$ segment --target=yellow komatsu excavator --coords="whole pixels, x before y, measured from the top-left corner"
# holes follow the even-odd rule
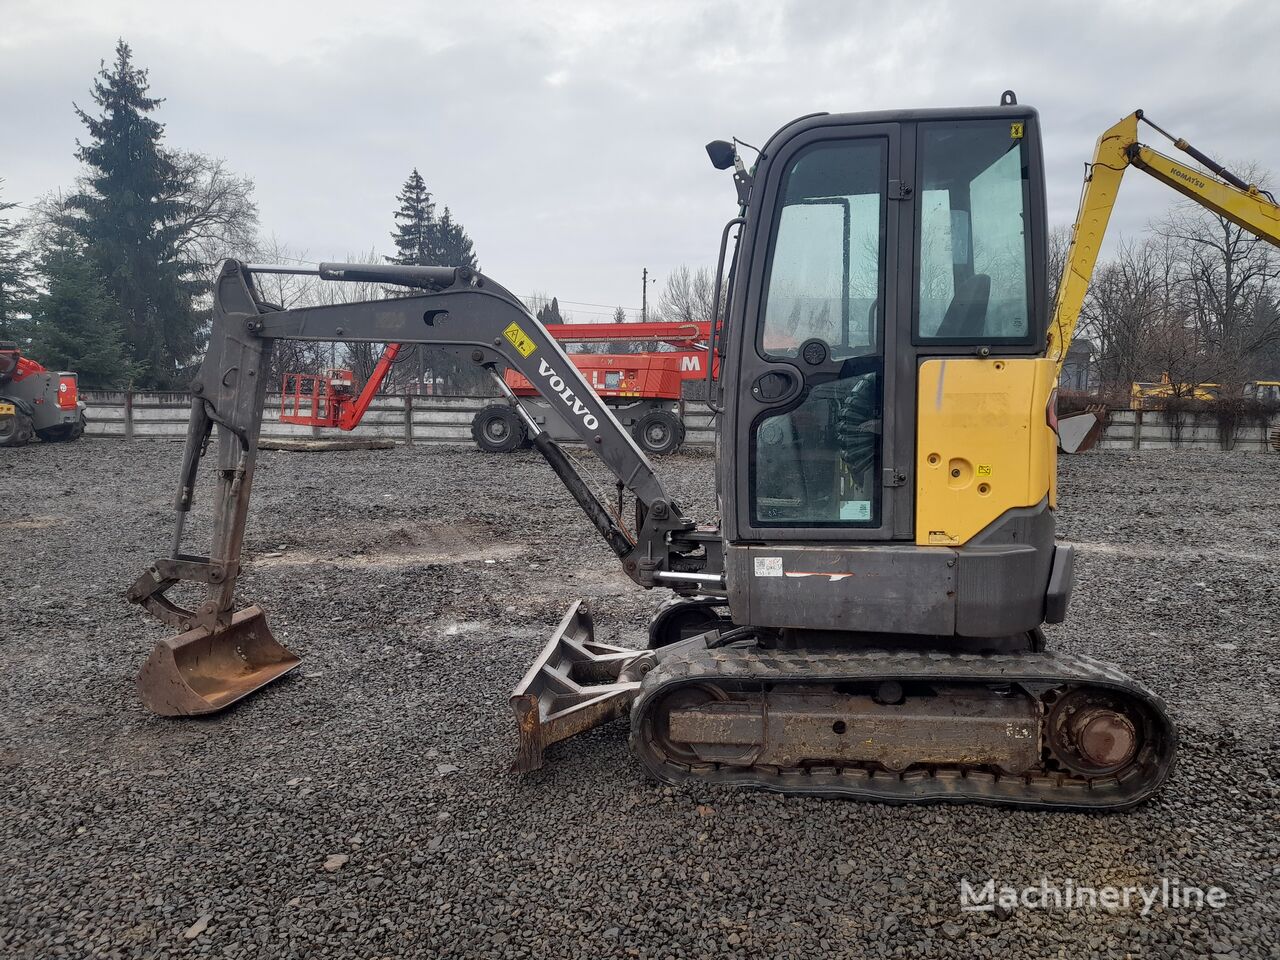
[[[707,387],[718,431],[718,521],[701,525],[685,515],[645,455],[522,301],[490,278],[467,268],[320,264],[322,279],[403,285],[408,295],[374,302],[282,310],[258,296],[254,275],[304,269],[226,262],[215,287],[210,348],[195,379],[171,551],[139,576],[128,596],[180,632],[158,643],[138,678],[142,699],[158,714],[184,715],[215,712],[288,672],[299,660],[272,637],[262,609],[233,602],[273,344],[278,340],[432,343],[485,370],[524,422],[531,440],[637,585],[673,592],[651,623],[646,651],[597,643],[586,603],[576,602],[510,697],[519,735],[515,770],[539,768],[547,746],[608,719],[629,715],[632,748],[653,777],[806,794],[895,801],[977,801],[1036,808],[1119,809],[1149,797],[1171,770],[1177,735],[1159,698],[1116,668],[1088,657],[1046,651],[1041,625],[1064,620],[1073,582],[1072,547],[1055,541],[1055,387],[1119,177],[1129,163],[1165,169],[1134,137],[1135,114],[1100,141],[1056,310],[1048,302],[1044,168],[1038,114],[1006,92],[998,106],[806,116],[777,131],[749,170],[732,142],[715,141],[706,148],[715,167],[733,171],[739,210],[722,232],[715,290],[727,290],[710,341],[721,375]],[[523,374],[612,472],[635,503],[632,520],[603,504],[559,445],[522,408],[502,377],[507,366]],[[200,460],[216,430],[217,458],[211,541],[205,553],[185,552],[182,523],[192,504]],[[1256,190],[1186,172],[1196,190],[1255,226],[1267,208]],[[166,594],[183,581],[204,585],[204,602],[185,608]]]
[[[1106,130],[1098,140],[1088,172],[1049,331],[1049,352],[1062,367],[1073,337],[1123,176],[1131,165],[1271,244],[1280,246],[1280,209],[1273,195],[1241,179],[1182,138],[1176,138],[1146,118],[1143,110],[1137,110]],[[1061,448],[1069,453],[1090,447],[1101,433],[1104,413],[1098,412],[1061,418],[1058,427]],[[1160,153],[1138,140],[1138,123],[1145,123],[1202,166],[1203,170]]]

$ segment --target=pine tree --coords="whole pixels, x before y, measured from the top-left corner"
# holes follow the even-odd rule
[[[182,183],[177,168],[162,145],[164,126],[148,116],[164,101],[148,96],[148,72],[133,65],[130,47],[121,39],[111,68],[103,63],[90,95],[102,113],[95,117],[77,106],[75,110],[91,136],[89,144],[79,144],[76,156],[90,167],[82,189],[67,204],[79,213],[71,222],[86,244],[86,253],[122,314],[124,340],[143,386],[174,386],[202,346],[202,330],[207,316],[192,304],[199,285],[190,278],[190,267],[177,253],[183,216]]]
[[[614,311],[613,322],[616,323],[623,323],[627,322],[627,317],[625,309],[621,306],[617,306]]]
[[[25,340],[28,332],[25,320],[34,290],[30,281],[30,256],[21,244],[21,224],[11,223],[5,212],[14,208],[17,204],[0,202],[0,340]]]
[[[110,296],[71,231],[64,229],[56,232],[47,245],[39,265],[45,289],[32,303],[33,352],[45,366],[78,372],[82,387],[103,388],[130,382],[135,371],[126,355],[121,328],[122,311]]]
[[[561,314],[557,297],[552,297],[551,301],[538,309],[536,313],[537,319],[545,325],[550,325],[561,324],[566,322]]]
[[[447,266],[461,266],[479,270],[473,243],[461,225],[453,220],[450,209],[446,206],[436,225],[435,231],[437,264]]]
[[[435,259],[436,249],[436,229],[435,206],[418,170],[414,168],[396,198],[400,205],[394,216],[397,225],[391,235],[397,250],[396,255],[387,258],[388,262],[401,265],[438,265],[439,261]]]

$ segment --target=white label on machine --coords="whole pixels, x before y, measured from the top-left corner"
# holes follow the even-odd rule
[[[754,560],[754,571],[756,577],[780,577],[784,576],[782,557],[772,557],[756,556]]]
[[[871,519],[871,500],[856,500],[854,501],[843,501],[840,506],[840,520],[865,521]]]

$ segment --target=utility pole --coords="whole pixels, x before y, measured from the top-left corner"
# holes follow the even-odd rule
[[[648,278],[647,266],[642,272],[642,322],[647,322],[647,289],[650,282],[656,283],[656,277],[653,281]]]

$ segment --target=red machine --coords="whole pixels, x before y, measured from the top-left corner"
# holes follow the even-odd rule
[[[710,335],[710,322],[604,323],[560,324],[547,328],[557,340],[570,344],[623,342],[664,343],[677,348],[669,352],[646,351],[622,354],[570,354],[573,362],[647,452],[670,453],[682,444],[685,434],[682,384],[705,382],[706,343]],[[359,424],[399,353],[400,344],[389,344],[357,397],[351,370],[334,368],[318,374],[286,373],[283,379],[281,421],[308,426],[335,427],[349,431]],[[525,427],[507,404],[495,403],[485,406],[472,421],[472,435],[479,447],[489,452],[505,452],[528,443]],[[542,427],[558,438],[573,439],[573,433],[547,405],[536,402],[529,405]],[[508,369],[503,378],[518,396],[535,399],[540,395],[524,377]]]
[[[334,427],[347,431],[353,430],[360,422],[391,368],[401,348],[400,343],[387,344],[371,375],[358,396],[354,392],[353,374],[351,370],[339,368],[326,370],[318,375],[295,373],[285,373],[282,385],[282,405],[280,421],[307,426]]]
[[[77,373],[52,371],[23,354],[17,343],[3,340],[0,344],[0,447],[22,446],[37,437],[44,442],[63,442],[77,440],[85,430],[85,406],[79,399]]]
[[[683,383],[705,381],[706,342],[710,334],[709,322],[608,323],[558,324],[547,329],[558,340],[567,344],[610,343],[664,343],[677,348],[670,352],[645,351],[607,354],[571,353],[570,358],[623,425],[628,427],[640,447],[649,453],[668,454],[678,449],[685,438]],[[526,427],[507,403],[491,403],[482,408],[472,421],[472,435],[480,449],[490,452],[504,452],[529,444]],[[508,369],[503,378],[544,430],[557,440],[577,439],[573,430],[522,375]]]

